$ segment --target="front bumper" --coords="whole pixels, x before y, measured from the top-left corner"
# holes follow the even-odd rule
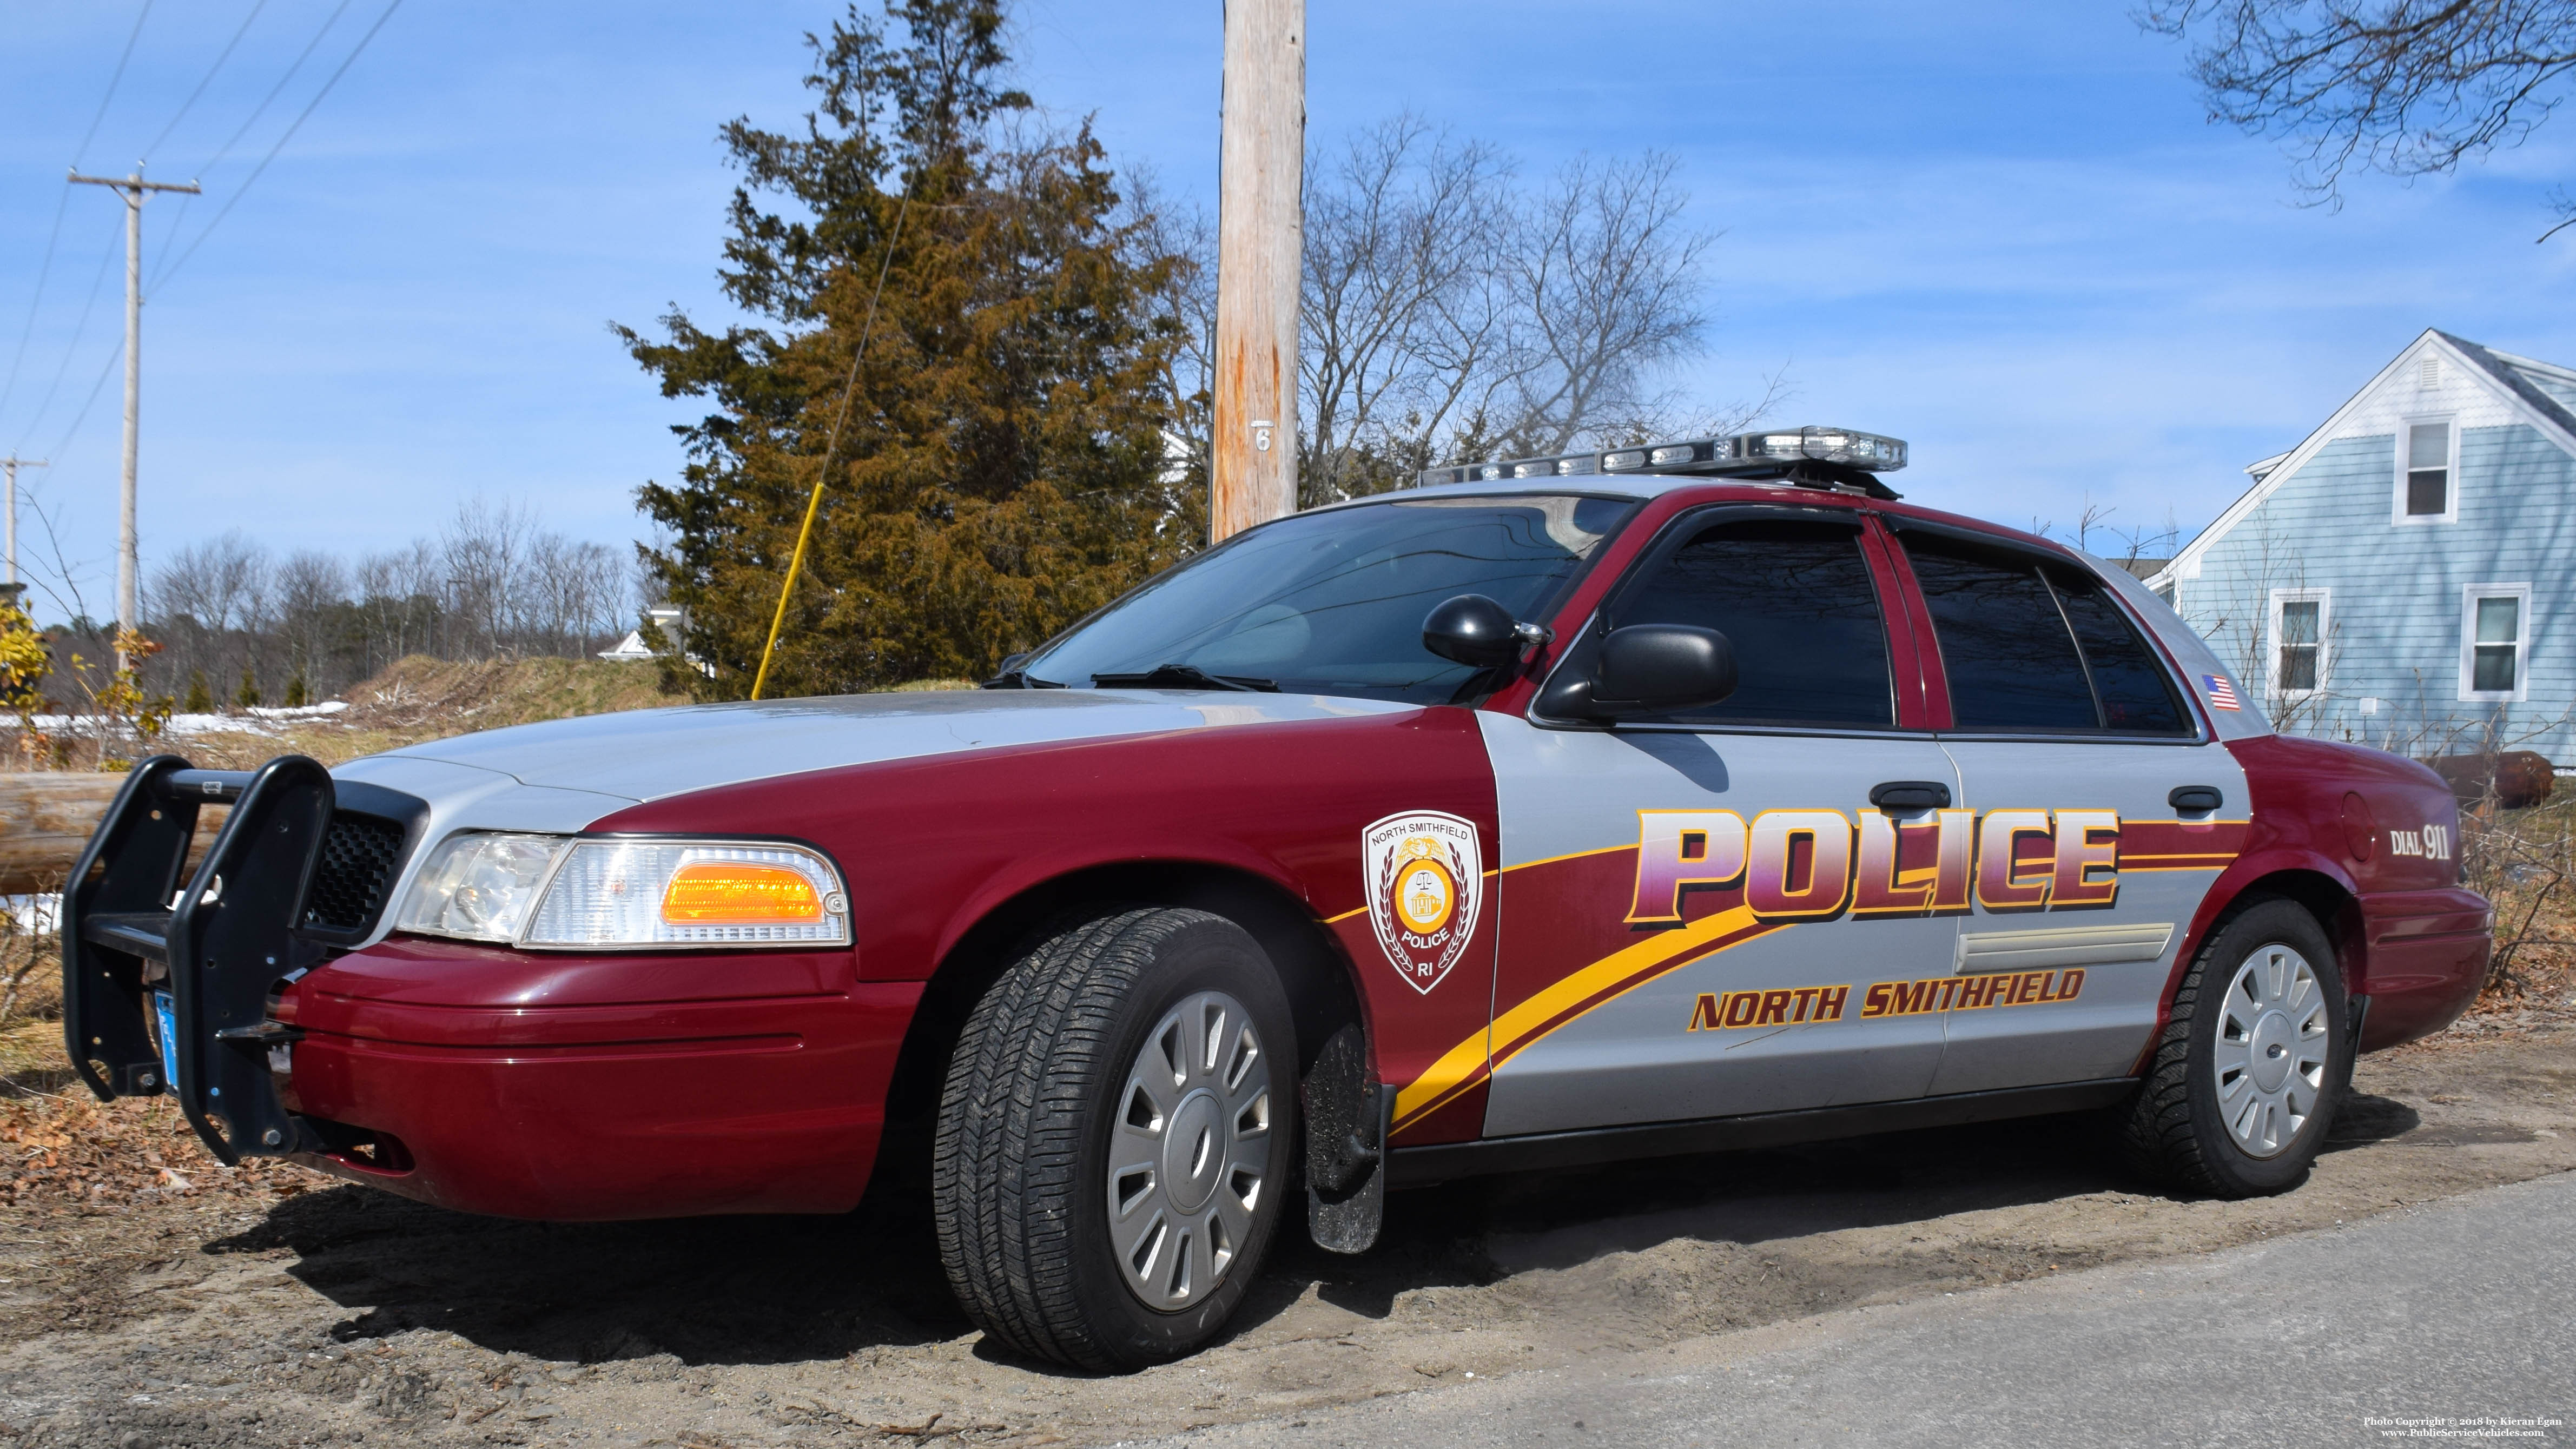
[[[559,956],[398,937],[315,968],[280,999],[277,1015],[301,1031],[280,1096],[328,1144],[295,1160],[444,1207],[527,1219],[600,1220],[747,1212],[840,1212],[858,1203],[875,1160],[894,1063],[923,984],[853,982],[849,952]]]

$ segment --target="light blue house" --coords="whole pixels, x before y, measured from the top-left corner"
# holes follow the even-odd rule
[[[2562,767],[2576,763],[2576,615],[2576,371],[2496,351],[2428,329],[2293,450],[2248,466],[2253,487],[2147,582],[2207,637],[2285,730],[2364,742],[2420,757],[2497,748],[2535,750]]]

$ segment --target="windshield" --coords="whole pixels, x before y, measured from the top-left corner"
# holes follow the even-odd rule
[[[1476,670],[1433,655],[1421,643],[1423,621],[1434,605],[1462,593],[1484,594],[1524,620],[1537,612],[1636,508],[1632,501],[1562,496],[1406,498],[1289,517],[1247,532],[1146,584],[1028,661],[1020,673],[1032,684],[1275,689],[1428,704],[1449,701]]]

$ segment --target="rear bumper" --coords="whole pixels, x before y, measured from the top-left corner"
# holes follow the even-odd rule
[[[2491,905],[2474,891],[2455,889],[2367,894],[2360,898],[2365,963],[2361,981],[2353,989],[2371,998],[2360,1050],[2373,1051],[2419,1038],[2445,1028],[2469,1007],[2484,982],[2493,947]]]
[[[282,1095],[291,1110],[318,1121],[334,1150],[296,1155],[305,1164],[445,1207],[524,1219],[602,1220],[742,1212],[837,1212],[855,1206],[866,1186],[878,1148],[888,1083],[922,984],[851,982],[844,955],[569,958],[392,942],[330,962],[295,985],[278,1012],[302,1031]],[[602,1000],[620,979],[680,995],[690,989],[805,987],[790,994],[645,1001]],[[432,951],[455,956],[447,972],[423,972]]]

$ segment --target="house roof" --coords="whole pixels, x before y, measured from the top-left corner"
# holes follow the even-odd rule
[[[2576,435],[2576,412],[2570,412],[2570,404],[2576,404],[2576,371],[2539,361],[2502,353],[2437,329],[2432,332],[2511,391],[2527,405],[2551,419],[2563,431]]]
[[[2247,466],[2253,485],[2181,550],[2163,572],[2148,581],[2153,585],[2166,583],[2172,576],[2197,577],[2201,557],[2327,444],[2343,434],[2343,426],[2362,404],[2411,361],[2422,357],[2429,351],[2452,358],[2502,391],[2510,407],[2565,451],[2576,455],[2576,370],[2495,350],[2435,329],[2427,329],[2368,380],[2295,448]]]

